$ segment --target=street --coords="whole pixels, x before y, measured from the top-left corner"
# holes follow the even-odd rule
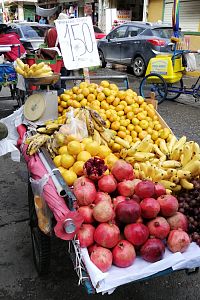
[[[200,272],[195,274],[187,275],[184,270],[168,275],[141,282],[134,283],[119,287],[110,295],[88,295],[83,286],[77,286],[78,278],[75,272],[71,261],[67,253],[67,243],[61,240],[54,238],[52,240],[52,260],[49,275],[43,278],[39,278],[35,270],[32,258],[32,251],[28,217],[27,180],[28,182],[26,165],[22,158],[20,163],[12,162],[9,154],[4,157],[0,157],[1,170],[0,179],[1,192],[0,203],[0,299],[5,300],[74,300],[96,299],[147,300],[196,300],[200,299],[199,291],[200,287]],[[194,140],[200,144],[200,102],[195,103],[195,99],[190,96],[178,98],[176,102],[165,101],[158,107],[158,111],[178,138],[185,134],[189,140]],[[11,113],[17,101],[10,100],[8,101],[0,101],[0,119]],[[98,70],[96,74],[124,74],[126,70],[117,68],[113,69]],[[129,75],[130,88],[133,88],[137,93],[140,80],[133,76]],[[186,85],[192,82],[190,79],[186,79]]]

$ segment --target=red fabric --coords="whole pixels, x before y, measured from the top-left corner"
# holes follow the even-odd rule
[[[56,42],[57,38],[57,31],[55,27],[54,27],[50,29],[49,29],[47,33],[45,41],[47,44],[49,48],[54,47],[55,47]],[[59,48],[59,45],[58,46]]]
[[[25,49],[21,43],[19,37],[16,33],[8,33],[6,34],[0,34],[0,45],[7,45],[16,44],[20,44],[20,56],[24,54],[26,52]],[[11,46],[11,51],[6,53],[5,52],[5,57],[10,61],[12,62],[16,60],[19,56],[18,46],[13,46],[12,48]]]

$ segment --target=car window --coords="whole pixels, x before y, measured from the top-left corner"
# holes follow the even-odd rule
[[[129,26],[128,29],[127,36],[130,37],[135,37],[136,36],[144,30],[141,28],[140,28],[133,26]]]
[[[111,39],[117,38],[121,38],[125,37],[126,29],[127,31],[127,26],[121,26],[123,27],[119,27],[110,34],[109,37]]]
[[[157,28],[152,30],[154,36],[162,38],[170,39],[173,35],[173,29],[171,28]],[[182,34],[180,30],[179,35],[180,33],[180,37],[182,37]]]
[[[21,26],[21,29],[23,33],[25,38],[37,38],[44,37],[46,30],[50,27],[40,26],[32,26],[24,25],[26,26]]]

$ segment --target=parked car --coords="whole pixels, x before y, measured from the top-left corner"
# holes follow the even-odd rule
[[[107,35],[104,33],[103,32],[100,28],[95,25],[93,25],[95,36],[96,40],[98,40],[103,38]]]
[[[20,40],[24,46],[26,50],[31,51],[38,49],[40,45],[44,43],[44,39],[45,33],[49,28],[53,27],[52,25],[42,24],[40,24],[36,22],[22,22],[18,23],[10,23],[9,26],[13,29],[11,30],[15,32],[20,36]]]
[[[162,24],[153,24],[145,22],[140,22],[132,21],[119,26],[113,30],[104,38],[98,41],[98,49],[102,68],[104,68],[108,62],[113,63],[125,65],[132,69],[134,76],[140,76],[144,75],[147,66],[150,59],[156,55],[156,51],[161,52],[170,52],[172,51],[170,43],[170,39],[173,34],[173,30],[171,26]]]

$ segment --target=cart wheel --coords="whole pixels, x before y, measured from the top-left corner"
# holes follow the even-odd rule
[[[146,76],[145,76],[141,82],[139,89],[140,95],[144,98],[148,98],[150,97],[150,93],[153,92],[155,93],[155,98],[158,102],[158,104],[162,103],[166,98],[167,94],[167,87],[166,83],[163,78],[163,77],[158,74],[154,73],[152,73]]]
[[[31,183],[28,183],[28,192],[29,208],[30,222],[31,236],[32,242],[33,258],[35,266],[37,271],[40,276],[47,274],[49,270],[50,265],[51,251],[51,243],[50,237],[46,235],[42,232],[38,226],[36,211],[35,212],[34,198],[31,187]]]
[[[184,90],[183,89],[183,81],[184,80],[180,79],[181,80],[173,84],[167,84],[167,93],[166,100],[174,100],[178,98],[181,94],[183,92],[177,92],[177,90],[180,91]]]
[[[99,50],[100,66],[103,68],[105,68],[107,63],[106,62],[102,51]]]

